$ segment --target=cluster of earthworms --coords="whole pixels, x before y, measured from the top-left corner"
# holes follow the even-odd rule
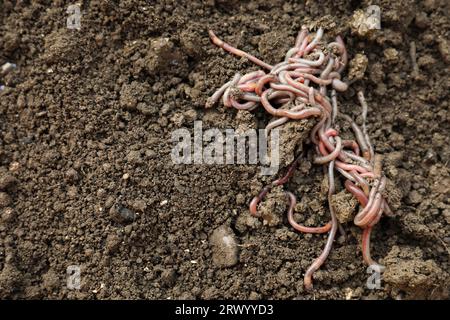
[[[313,273],[324,263],[331,250],[337,230],[341,227],[337,219],[332,197],[335,193],[335,170],[345,178],[345,187],[359,202],[362,208],[355,216],[354,223],[363,229],[362,242],[362,253],[365,262],[370,265],[378,265],[370,256],[370,235],[372,228],[379,220],[383,214],[391,215],[392,213],[383,195],[387,181],[381,170],[381,156],[374,153],[366,128],[367,104],[361,91],[357,94],[362,107],[363,125],[359,126],[348,116],[339,112],[337,102],[337,93],[347,90],[348,86],[340,77],[348,62],[348,56],[343,39],[339,35],[334,42],[326,43],[322,40],[324,31],[321,27],[315,34],[310,35],[306,27],[302,27],[298,35],[294,46],[286,53],[285,60],[275,65],[270,65],[253,56],[226,43],[218,38],[213,32],[209,31],[210,38],[215,45],[235,55],[246,58],[264,69],[243,75],[237,74],[219,89],[207,100],[206,107],[211,107],[222,98],[224,106],[250,111],[262,106],[273,118],[266,127],[266,132],[289,121],[317,117],[317,123],[310,132],[310,139],[318,151],[313,163],[327,166],[328,188],[328,203],[332,221],[321,227],[308,227],[295,222],[294,215],[296,200],[294,193],[286,192],[289,203],[288,221],[296,230],[307,233],[328,233],[328,239],[323,251],[307,270],[304,277],[304,286],[311,290]],[[250,213],[258,217],[258,205],[273,187],[285,184],[292,175],[300,160],[299,155],[289,167],[285,176],[264,187],[261,191],[250,203]],[[334,126],[338,117],[350,122],[355,140],[343,140]]]

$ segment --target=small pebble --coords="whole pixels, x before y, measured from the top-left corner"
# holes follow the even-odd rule
[[[5,190],[9,189],[14,186],[17,182],[17,179],[13,176],[9,174],[5,174],[0,177],[0,190]]]
[[[4,208],[9,206],[12,202],[12,200],[10,196],[8,194],[4,192],[0,192],[0,208]]]
[[[0,75],[5,75],[7,74],[17,67],[17,65],[13,63],[7,62],[1,66],[0,69]]]
[[[15,218],[15,213],[14,209],[10,208],[11,207],[8,207],[4,208],[1,214],[1,221],[5,222],[6,223],[13,221]]]
[[[109,212],[110,213],[110,217],[115,221],[119,223],[130,223],[134,221],[136,217],[136,213],[133,211],[121,205],[115,205],[112,206]]]
[[[71,168],[67,170],[65,176],[67,180],[67,181],[72,182],[78,181],[79,179],[79,175],[77,171],[75,169]]]
[[[237,244],[233,230],[229,227],[224,225],[214,230],[210,237],[210,244],[212,248],[212,260],[214,265],[218,267],[231,267],[237,264],[238,260],[238,248]]]

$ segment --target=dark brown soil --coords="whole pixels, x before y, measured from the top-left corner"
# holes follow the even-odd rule
[[[449,122],[449,8],[446,0],[358,1],[242,1],[205,0],[201,2],[157,1],[82,1],[81,31],[66,29],[67,7],[71,1],[0,1],[0,65],[10,61],[19,67],[0,79],[5,88],[0,94],[0,298],[159,299],[196,298],[359,299],[448,298],[450,285],[449,264],[450,231]],[[379,291],[366,288],[368,275],[360,253],[360,230],[350,222],[344,225],[349,238],[338,238],[325,265],[315,275],[315,292],[307,293],[302,286],[303,273],[325,244],[325,235],[307,235],[294,232],[283,215],[271,225],[249,215],[248,202],[273,177],[261,177],[257,165],[174,165],[171,160],[171,133],[182,126],[192,130],[194,121],[202,119],[204,128],[256,127],[268,120],[261,111],[249,116],[221,106],[206,111],[202,108],[208,96],[235,73],[258,69],[253,64],[228,54],[210,44],[207,31],[210,27],[227,41],[272,63],[278,62],[292,45],[301,24],[323,24],[329,35],[342,33],[354,63],[355,81],[348,92],[339,96],[340,108],[356,118],[360,109],[354,92],[363,89],[369,104],[369,131],[377,152],[384,155],[386,176],[392,181],[391,198],[396,208],[394,218],[383,218],[372,234],[372,255],[387,266]],[[328,216],[322,169],[310,163],[310,152],[287,187],[298,195],[297,220],[308,225],[326,224]],[[357,9],[364,9],[370,4],[379,4],[382,10],[382,29],[369,37],[352,33],[348,23]],[[68,290],[66,270],[69,265],[81,265],[81,290]],[[269,200],[273,210],[285,210],[284,198],[274,194]],[[410,52],[411,41],[416,44],[418,69],[414,73]],[[364,61],[363,54],[369,62],[363,75],[357,61]]]

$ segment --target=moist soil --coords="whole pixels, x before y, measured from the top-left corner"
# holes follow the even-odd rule
[[[449,298],[450,194],[449,161],[449,6],[445,0],[357,1],[203,1],[81,1],[81,30],[67,29],[67,7],[72,3],[64,1],[5,1],[0,2],[0,63],[13,62],[18,67],[0,78],[0,142],[0,298],[88,299],[263,299],[445,299]],[[337,237],[328,260],[314,276],[314,290],[308,293],[302,286],[304,272],[321,251],[327,236],[296,233],[287,222],[283,188],[297,195],[296,220],[310,226],[325,224],[329,218],[323,169],[311,162],[314,151],[305,134],[307,126],[289,127],[286,145],[305,149],[305,155],[291,181],[268,197],[265,209],[270,221],[249,216],[248,203],[261,187],[280,176],[261,176],[259,165],[181,165],[171,162],[172,132],[183,127],[192,132],[195,121],[203,121],[203,128],[238,129],[263,128],[269,119],[261,110],[250,113],[218,106],[204,110],[206,99],[235,74],[258,70],[251,62],[231,55],[209,43],[208,28],[232,44],[273,64],[282,60],[302,25],[325,27],[328,38],[342,34],[353,63],[351,88],[338,97],[340,109],[360,121],[356,90],[363,90],[369,105],[368,128],[375,150],[384,156],[384,171],[390,182],[389,197],[395,216],[382,218],[372,233],[372,256],[386,266],[379,288],[367,289],[369,274],[362,260],[360,245],[361,230],[352,224],[351,217],[343,225],[347,235]],[[356,10],[364,10],[373,3],[381,7],[381,29],[368,34],[359,31],[352,24]],[[343,189],[340,179],[335,203],[344,210],[358,210]],[[68,286],[68,266],[80,266],[80,288]],[[340,123],[341,132],[350,132],[348,124]],[[290,148],[286,159],[293,159],[294,148]],[[410,53],[415,45],[415,63]]]

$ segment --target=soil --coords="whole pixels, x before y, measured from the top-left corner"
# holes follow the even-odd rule
[[[0,298],[91,299],[209,299],[213,298],[248,299],[448,299],[450,289],[449,258],[450,236],[449,117],[449,8],[446,0],[356,1],[238,1],[206,0],[201,2],[157,1],[81,1],[81,31],[66,28],[67,8],[71,1],[5,1],[0,2],[0,63],[13,62],[18,67],[0,78],[0,137]],[[257,165],[179,165],[171,162],[172,132],[182,127],[192,131],[195,121],[203,120],[203,128],[261,128],[269,120],[263,112],[245,113],[219,106],[204,110],[206,99],[237,72],[245,73],[259,68],[210,44],[207,30],[211,29],[228,42],[273,64],[282,59],[302,25],[325,26],[327,36],[343,35],[352,61],[351,88],[338,97],[341,110],[358,119],[360,109],[355,92],[363,89],[369,105],[368,128],[376,151],[384,156],[384,171],[390,181],[389,199],[395,211],[394,217],[382,219],[372,232],[372,256],[387,266],[379,289],[369,290],[366,285],[369,276],[360,251],[360,231],[348,218],[348,207],[355,207],[345,194],[336,195],[336,202],[344,206],[342,215],[347,236],[338,238],[325,265],[314,276],[314,292],[306,292],[302,285],[304,272],[322,250],[326,236],[295,233],[282,213],[287,208],[280,189],[268,198],[274,216],[270,224],[249,215],[248,203],[262,186],[276,178],[261,176]],[[288,147],[304,145],[308,151],[290,183],[285,187],[297,194],[296,220],[307,225],[322,225],[329,220],[322,168],[311,163],[313,150],[295,137]],[[374,4],[381,6],[381,29],[371,33],[361,32],[352,23],[354,13]],[[67,287],[67,267],[81,266],[81,288],[75,291]],[[415,43],[417,66],[411,61],[411,43]],[[306,127],[288,129],[301,135]],[[348,132],[348,124],[341,124],[342,132]]]

